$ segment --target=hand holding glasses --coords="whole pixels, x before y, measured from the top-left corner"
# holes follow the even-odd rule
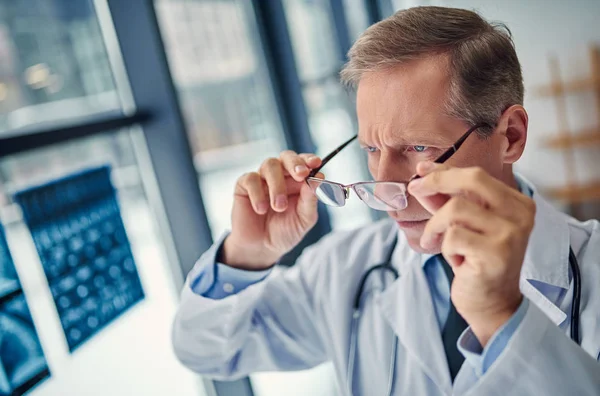
[[[317,168],[313,169],[305,180],[319,200],[323,203],[330,206],[339,207],[343,207],[350,194],[350,189],[354,190],[357,196],[367,205],[373,209],[381,211],[396,211],[405,209],[408,204],[408,196],[407,187],[409,182],[420,177],[415,174],[407,182],[394,182],[382,181],[360,182],[347,185],[315,177],[324,166],[349,144],[357,138],[357,134],[341,145],[323,159],[321,165]],[[465,132],[453,145],[434,161],[436,163],[443,163],[453,155],[470,135],[474,131],[480,128],[488,126],[487,124],[477,124]]]

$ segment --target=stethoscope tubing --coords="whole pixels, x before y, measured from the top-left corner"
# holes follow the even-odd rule
[[[350,339],[349,358],[347,373],[347,377],[348,381],[347,386],[349,394],[352,395],[353,378],[356,355],[358,333],[358,325],[361,314],[361,299],[366,282],[372,273],[379,270],[384,270],[390,272],[394,275],[394,280],[399,279],[399,273],[391,264],[392,255],[396,245],[397,239],[392,245],[387,262],[370,267],[362,276],[353,304],[353,308]],[[579,345],[581,345],[579,333],[581,289],[581,276],[579,264],[572,248],[570,246],[569,257],[569,263],[573,278],[573,301],[571,307],[571,318],[570,335],[571,339]],[[395,369],[398,338],[395,334],[390,361],[390,368],[388,386],[388,395],[391,395]]]

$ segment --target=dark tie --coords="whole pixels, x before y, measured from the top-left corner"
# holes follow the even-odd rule
[[[453,381],[461,367],[465,357],[461,354],[456,345],[459,337],[468,326],[466,322],[457,311],[451,299],[450,300],[450,309],[447,320],[442,330],[442,339],[451,377]],[[451,267],[441,254],[437,256],[444,270],[451,286],[454,275]]]

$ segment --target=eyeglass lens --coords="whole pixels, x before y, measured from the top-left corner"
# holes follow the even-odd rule
[[[358,184],[353,187],[355,191],[362,201],[370,207],[376,210],[387,211],[401,210],[407,208],[406,185],[401,183],[373,182],[368,183],[362,183]]]
[[[347,188],[352,187],[361,200],[370,207],[376,210],[389,211],[404,210],[407,206],[407,186],[405,183],[387,182],[365,182],[347,186],[314,178],[321,168],[350,143],[357,138],[356,134],[324,158],[320,167],[313,169],[307,178],[306,181],[321,202],[328,205],[338,207],[344,206],[347,198]],[[472,132],[481,127],[489,126],[488,124],[482,123],[469,128],[459,139],[456,143],[435,160],[436,163],[442,163],[449,159],[460,147]],[[420,177],[416,174],[409,181]]]
[[[308,183],[311,188],[319,200],[325,204],[331,206],[340,207],[345,205],[346,195],[345,189],[340,185],[332,183],[326,181],[322,181],[314,179],[309,179]]]
[[[353,185],[352,187],[361,200],[370,207],[376,210],[385,211],[403,210],[407,207],[406,187],[403,183],[369,182]],[[346,197],[346,191],[344,186],[319,179],[314,179],[310,178],[308,182],[318,199],[325,204],[331,206],[340,207],[345,205]]]

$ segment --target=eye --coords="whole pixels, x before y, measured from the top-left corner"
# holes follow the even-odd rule
[[[426,151],[428,147],[426,146],[418,145],[414,145],[416,146],[412,146],[409,148],[416,152],[420,153]]]
[[[377,150],[378,149],[372,146],[364,146],[363,149],[369,153],[375,153]]]

